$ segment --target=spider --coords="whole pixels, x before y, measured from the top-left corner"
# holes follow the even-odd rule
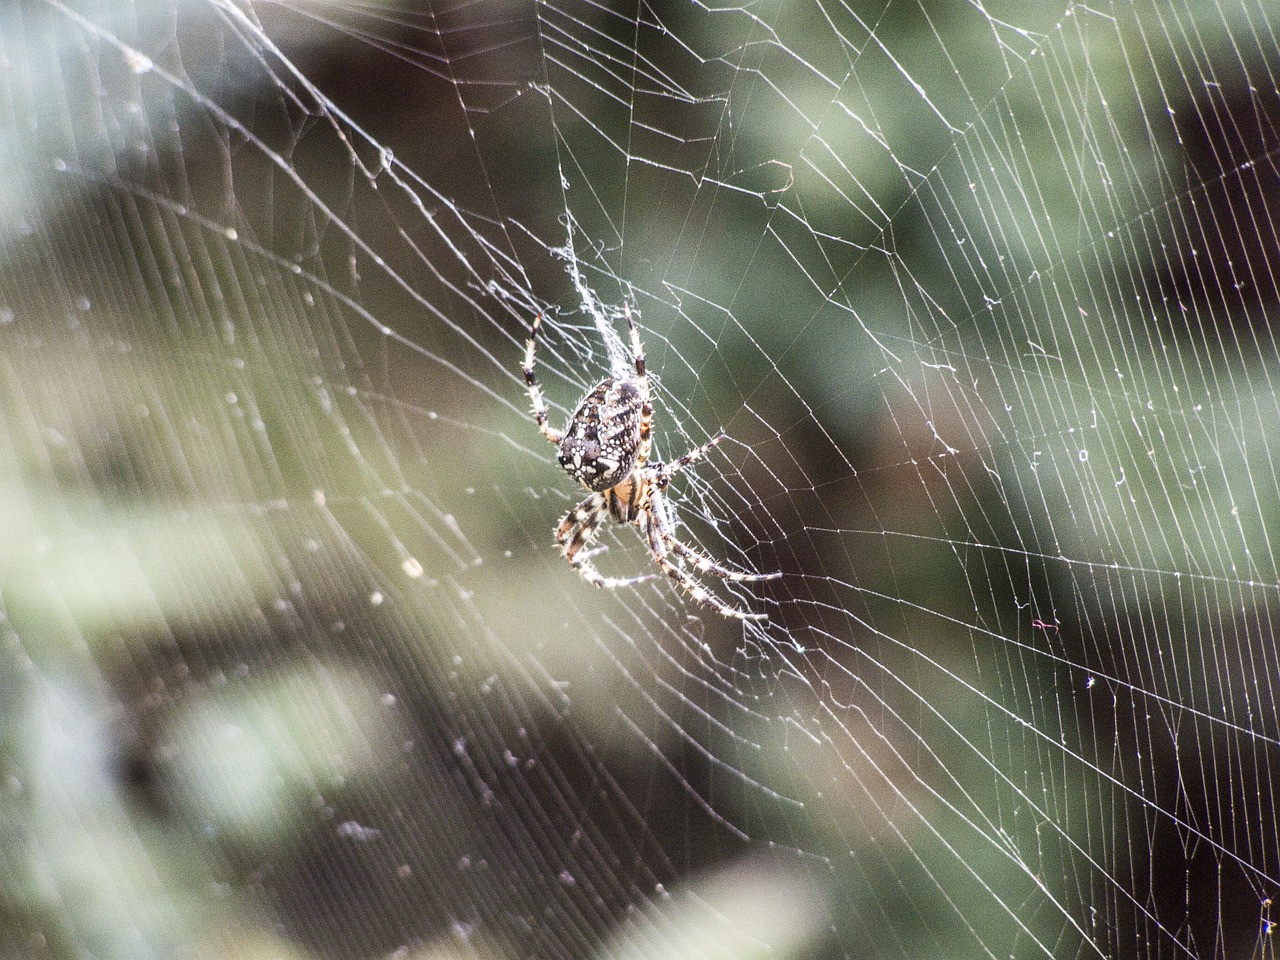
[[[535,347],[542,314],[533,320],[522,369],[537,426],[542,435],[558,448],[557,459],[562,468],[591,494],[563,517],[555,532],[556,541],[570,565],[589,583],[610,589],[638,584],[657,576],[651,573],[627,578],[605,577],[596,570],[591,558],[603,549],[585,550],[607,517],[637,527],[658,567],[689,595],[724,616],[741,620],[766,620],[766,615],[746,612],[721,600],[684,569],[685,565],[730,582],[759,581],[781,577],[780,572],[761,575],[729,569],[677,539],[666,492],[673,476],[703,457],[726,436],[722,432],[669,464],[649,461],[652,442],[653,405],[642,345],[629,306],[624,307],[636,376],[606,377],[583,397],[563,433],[549,426],[545,402],[534,372]]]

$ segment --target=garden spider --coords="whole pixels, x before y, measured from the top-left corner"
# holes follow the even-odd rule
[[[677,539],[665,492],[673,476],[699,459],[726,436],[722,432],[669,464],[649,462],[653,408],[643,349],[628,305],[624,307],[636,376],[606,377],[584,396],[563,433],[549,426],[544,398],[534,372],[535,343],[543,315],[535,317],[526,347],[523,371],[537,426],[544,437],[559,448],[557,460],[569,475],[592,493],[564,517],[555,531],[556,541],[570,564],[585,580],[599,587],[614,588],[633,585],[651,579],[655,573],[626,578],[605,577],[596,570],[590,559],[600,550],[584,550],[597,533],[607,514],[619,523],[635,525],[659,567],[694,599],[727,617],[743,620],[765,620],[767,615],[747,613],[719,599],[683,568],[687,564],[697,570],[731,582],[760,581],[781,577],[781,572],[760,575],[728,569]]]

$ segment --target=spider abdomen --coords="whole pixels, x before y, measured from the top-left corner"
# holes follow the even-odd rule
[[[616,485],[634,470],[641,442],[642,400],[640,388],[633,379],[606,378],[589,392],[572,416],[559,446],[558,462],[575,481],[593,491],[604,491]]]

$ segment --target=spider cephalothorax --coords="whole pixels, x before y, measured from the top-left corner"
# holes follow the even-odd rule
[[[746,620],[766,619],[764,614],[749,614],[717,598],[683,568],[687,566],[731,582],[754,581],[776,578],[780,573],[761,575],[728,569],[677,539],[665,494],[672,476],[699,459],[724,438],[723,432],[669,464],[649,463],[653,408],[643,349],[629,307],[625,308],[635,376],[610,376],[598,383],[580,402],[563,433],[549,426],[545,403],[534,373],[534,356],[541,315],[535,318],[527,344],[523,371],[539,431],[559,449],[556,460],[574,480],[593,493],[565,516],[556,529],[556,539],[570,565],[588,582],[610,589],[649,580],[653,573],[623,579],[601,576],[590,560],[595,551],[582,549],[594,538],[607,513],[617,522],[637,526],[658,566],[697,601],[726,616]]]

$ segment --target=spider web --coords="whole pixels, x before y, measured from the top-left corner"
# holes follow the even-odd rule
[[[1276,523],[1277,144],[1277,13],[1261,0],[1114,3],[906,2],[601,7],[578,3],[417,5],[219,0],[39,3],[0,5],[2,493],[6,824],[0,942],[5,956],[520,956],[1270,957],[1271,907],[1280,876]],[[544,315],[537,369],[557,428],[595,382],[631,369],[623,315],[635,313],[655,391],[655,458],[673,459],[723,430],[728,437],[667,491],[681,540],[728,566],[783,578],[706,586],[768,621],[737,623],[698,607],[668,579],[594,591],[558,555],[550,530],[582,498],[535,427],[519,366],[533,317]],[[656,569],[635,529],[608,524],[595,561],[607,577]]]

